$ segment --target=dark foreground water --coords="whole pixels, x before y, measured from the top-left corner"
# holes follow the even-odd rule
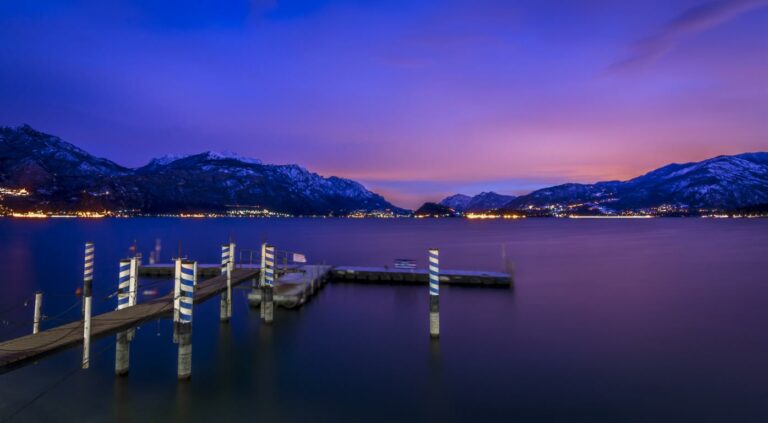
[[[516,266],[515,290],[448,287],[441,289],[442,337],[438,343],[428,338],[428,296],[426,287],[331,283],[300,311],[278,310],[273,327],[265,327],[246,305],[245,290],[235,290],[233,320],[229,326],[218,323],[218,299],[195,306],[192,381],[176,382],[176,352],[170,321],[152,321],[140,327],[131,346],[131,370],[127,378],[114,377],[114,336],[94,342],[91,370],[79,371],[80,347],[65,351],[0,376],[0,416],[18,421],[457,421],[714,421],[733,422],[766,421],[768,398],[768,220],[553,220],[493,221],[437,220],[229,219],[195,220],[157,219],[25,221],[0,218],[0,340],[8,339],[31,328],[32,307],[20,305],[36,288],[46,291],[45,312],[53,324],[77,318],[73,292],[81,283],[83,242],[96,242],[96,312],[114,308],[116,300],[103,298],[116,287],[118,258],[128,255],[128,246],[136,240],[146,258],[157,237],[163,240],[163,262],[178,250],[202,263],[218,261],[219,244],[234,236],[240,249],[256,248],[265,238],[281,249],[305,252],[311,261],[353,265],[386,265],[394,258],[417,258],[423,266],[427,247],[440,247],[443,268],[502,270],[501,244]],[[147,286],[158,281],[143,279]]]

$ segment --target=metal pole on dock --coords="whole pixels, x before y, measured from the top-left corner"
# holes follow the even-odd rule
[[[438,338],[440,330],[439,319],[439,249],[429,249],[429,279],[430,313],[430,336],[433,338]]]
[[[175,261],[174,282],[174,313],[173,320],[174,324],[179,323],[179,308],[181,293],[181,265],[182,259],[178,257]]]
[[[275,250],[274,246],[268,245],[265,248],[265,278],[264,276],[265,282],[264,294],[262,300],[264,304],[264,322],[269,323],[273,322],[274,312],[273,293],[275,269]]]
[[[225,322],[229,321],[228,307],[230,295],[231,277],[231,247],[228,243],[221,246],[221,274],[227,276],[227,289],[221,293],[220,308],[220,321]]]
[[[89,368],[90,342],[92,303],[92,287],[94,264],[95,248],[93,242],[86,242],[85,247],[84,272],[83,299],[83,349],[82,368],[85,369]]]
[[[34,310],[33,325],[33,334],[37,334],[39,331],[39,327],[41,319],[41,313],[42,299],[43,295],[41,291],[37,291],[35,294]]]
[[[178,359],[177,376],[179,380],[187,379],[191,377],[191,364],[192,346],[191,342],[194,292],[197,279],[197,262],[179,259],[180,277],[180,292],[179,311],[178,334]]]

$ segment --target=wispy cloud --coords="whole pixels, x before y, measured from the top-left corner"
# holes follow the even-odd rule
[[[611,65],[608,71],[619,71],[639,68],[648,64],[652,63],[672,50],[683,40],[696,34],[718,26],[745,13],[768,5],[768,0],[716,0],[693,7],[686,10],[664,26],[656,33],[635,43],[629,56]]]

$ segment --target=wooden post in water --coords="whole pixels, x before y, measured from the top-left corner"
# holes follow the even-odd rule
[[[43,295],[41,291],[37,291],[35,294],[34,310],[33,323],[33,334],[37,334],[39,332],[39,328],[41,319],[41,315],[42,297]]]
[[[192,346],[191,342],[194,292],[197,279],[197,263],[192,261],[177,259],[177,267],[180,271],[180,276],[176,279],[180,281],[179,287],[180,297],[178,303],[178,314],[179,318],[177,326],[178,348],[177,376],[180,381],[191,377],[191,364]]]
[[[440,333],[439,316],[439,249],[429,249],[429,286],[430,308],[430,336],[433,338],[438,338]]]
[[[274,246],[268,245],[265,248],[265,285],[264,294],[262,300],[264,304],[264,323],[270,323],[273,321],[274,313],[273,295],[275,271],[275,250]]]
[[[92,286],[94,266],[95,248],[93,242],[86,242],[85,247],[84,269],[83,298],[83,349],[82,368],[85,369],[89,368],[90,352],[91,312],[92,314]]]
[[[230,244],[225,244],[221,246],[221,274],[227,276],[227,289],[221,293],[220,306],[220,322],[229,322],[229,317],[228,310],[229,296],[231,292],[231,248]]]

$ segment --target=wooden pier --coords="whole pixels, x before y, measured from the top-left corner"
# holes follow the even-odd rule
[[[0,372],[1,374],[25,363],[74,345],[83,344],[83,320],[74,322],[4,342],[0,344]],[[109,312],[93,317],[91,323],[91,337],[96,338],[103,337],[141,324],[149,320],[163,316],[173,311],[173,293],[163,297],[120,310]],[[194,293],[194,303],[200,303],[207,300],[225,290],[227,285],[227,277],[220,275],[198,283]],[[258,277],[258,270],[237,268],[232,275],[232,286]]]
[[[304,304],[329,280],[350,283],[381,283],[415,285],[430,285],[430,296],[437,295],[432,293],[432,284],[460,285],[509,288],[514,284],[511,274],[496,272],[450,270],[434,270],[431,283],[428,269],[408,269],[381,267],[338,266],[294,264],[281,266],[272,264],[276,280],[265,304],[272,310],[274,304],[287,308],[298,308]],[[74,322],[0,343],[0,374],[57,351],[84,343],[84,320]],[[90,338],[100,338],[132,328],[151,320],[170,314],[174,311],[174,292],[163,297],[92,317],[90,323]],[[198,283],[194,290],[194,304],[198,304],[222,293],[222,321],[228,320],[230,315],[226,312],[227,275],[221,275],[221,264],[197,264]],[[250,306],[258,306],[262,301],[263,290],[257,288],[261,265],[238,263],[232,271],[231,284],[235,286],[252,280],[248,299]],[[140,266],[135,272],[142,276],[174,278],[175,265],[168,263]],[[267,322],[271,322],[271,310]]]

